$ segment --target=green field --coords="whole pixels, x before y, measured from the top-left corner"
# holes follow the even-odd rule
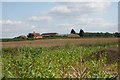
[[[0,80],[2,77],[2,61],[0,56]]]
[[[116,76],[118,74],[117,69],[117,61],[113,61],[112,63],[109,62],[109,58],[107,53],[106,50],[107,48],[108,50],[111,48],[117,48],[117,44],[111,45],[95,45],[91,46],[87,45],[87,46],[71,44],[72,45],[67,44],[63,46],[45,47],[28,47],[10,48],[3,48],[2,51],[3,73],[3,76],[6,78],[112,78]],[[96,56],[96,54],[99,54],[99,57]],[[103,48],[105,50],[102,52]]]

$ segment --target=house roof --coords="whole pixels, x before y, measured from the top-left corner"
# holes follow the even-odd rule
[[[38,33],[31,33],[35,36],[40,36],[40,34]]]
[[[44,33],[41,35],[57,35],[59,33]]]
[[[63,36],[74,37],[81,37],[77,34],[66,34]]]

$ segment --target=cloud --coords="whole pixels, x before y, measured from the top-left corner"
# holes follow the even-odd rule
[[[106,9],[110,4],[110,2],[90,2],[86,4],[85,7],[93,11],[102,11]]]
[[[58,31],[59,33],[64,34],[69,34],[71,30],[72,29],[76,29],[76,25],[75,27],[74,24],[70,23],[60,23],[62,24],[58,24],[57,23],[56,28],[53,28],[57,30],[57,26],[58,27],[60,28]]]
[[[32,25],[31,27],[32,29],[36,28],[36,26]]]
[[[2,20],[0,20],[0,25],[2,25]]]
[[[52,17],[48,16],[33,16],[31,17],[27,20],[34,21],[48,21],[52,20]]]
[[[25,22],[21,21],[13,20],[0,20],[0,24],[2,24],[2,37],[15,37],[21,35],[26,35],[30,32],[31,32],[36,29],[36,26],[32,25],[31,25],[27,22],[23,21]]]
[[[53,13],[70,13],[71,11],[67,6],[63,5],[59,6],[56,6],[52,8],[50,12]]]
[[[18,26],[23,24],[23,22],[22,21],[10,20],[2,20],[1,22],[0,20],[0,24],[5,25]]]
[[[64,22],[56,25],[56,28],[53,29],[55,29],[61,33],[69,33],[72,28],[75,29],[76,32],[79,32],[80,29],[82,29],[86,31],[87,32],[91,31],[89,32],[93,31],[91,32],[115,32],[119,29],[118,28],[117,22],[112,22],[103,18],[92,17],[87,15],[81,15],[83,16],[78,16],[74,18],[75,20],[76,21],[72,23],[68,22]],[[58,27],[61,29],[57,30],[57,28]]]
[[[106,9],[110,4],[110,2],[79,2],[81,3],[77,2],[79,3],[74,3],[68,4],[68,7],[72,9],[74,11],[87,12],[85,11],[93,12],[93,13],[97,11],[102,11]]]
[[[88,17],[88,16],[79,16],[79,17],[76,17],[76,21],[78,24],[81,24],[81,25],[87,25],[87,26],[96,26],[96,27],[99,27],[99,26],[104,28],[104,27],[113,26],[115,25],[115,23],[110,22],[102,18],[94,18],[94,17]],[[117,24],[117,23],[116,24]]]
[[[62,1],[60,2],[116,2],[120,0],[57,0],[58,2]]]
[[[103,18],[91,17],[84,15],[86,16],[82,16],[76,17],[76,21],[75,25],[79,27],[80,25],[81,27],[81,28],[91,31],[96,31],[94,32],[99,31],[106,32],[106,31],[110,32],[114,32],[119,29],[118,28],[117,22],[112,22]]]
[[[13,37],[16,37],[20,35],[27,35],[29,33],[35,31],[35,32],[42,33],[42,32],[49,32],[49,31],[52,31],[53,27],[50,25],[49,24],[46,24],[46,25],[42,25],[37,22],[38,24],[36,24],[36,22],[35,23],[34,22],[32,23],[28,21],[25,21],[23,22],[23,21],[17,21],[15,20],[13,21],[13,20],[2,20],[2,21],[0,20],[0,24],[4,24],[2,25],[2,31],[1,32],[2,32],[2,36],[3,38],[10,37],[13,38]],[[49,26],[46,26],[46,25],[49,25]],[[50,28],[49,26],[51,26]],[[20,22],[22,22],[20,23]],[[8,34],[9,33],[9,34]]]
[[[2,0],[2,2],[108,2],[109,1],[114,2],[118,2],[120,0]]]
[[[46,11],[47,15],[49,15],[55,18],[57,17],[58,18],[65,18],[63,19],[68,18],[70,18],[68,19],[73,18],[79,15],[89,14],[96,13],[101,13],[105,12],[108,7],[110,6],[111,2],[59,2],[55,4],[57,4],[57,5],[53,7],[47,12]]]

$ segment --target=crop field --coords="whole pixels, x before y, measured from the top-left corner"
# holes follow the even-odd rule
[[[30,47],[28,46],[33,47],[48,47],[57,46],[61,46],[67,44],[76,44],[85,45],[89,45],[104,44],[111,44],[118,43],[118,38],[75,38],[77,39],[74,38],[72,39],[48,39],[42,40],[44,39],[38,40],[28,41],[24,41],[10,42],[2,42],[2,47],[12,47],[10,48],[19,47],[27,46]]]
[[[111,38],[113,39],[107,38],[108,39],[102,38],[94,38],[96,39],[90,38],[92,39],[63,39],[65,40],[60,39],[56,39],[33,41],[9,42],[3,43],[2,54],[2,72],[3,77],[8,78],[115,78],[117,75],[118,77],[118,63],[117,65],[118,57],[118,39],[116,38]]]

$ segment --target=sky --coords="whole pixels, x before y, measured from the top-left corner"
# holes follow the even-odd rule
[[[40,33],[40,34],[48,32],[56,32],[60,34],[69,34],[71,29],[73,29],[77,32],[79,32],[80,29],[82,29],[86,32],[117,32],[118,30],[118,2],[109,2],[111,1],[103,2],[94,2],[96,1],[88,2],[6,2],[2,1],[4,2],[0,3],[0,11],[2,8],[2,13],[0,13],[1,17],[0,15],[0,25],[2,25],[2,36],[0,36],[0,37],[5,38],[11,38],[16,37],[20,35],[26,35],[29,33],[34,31]]]

